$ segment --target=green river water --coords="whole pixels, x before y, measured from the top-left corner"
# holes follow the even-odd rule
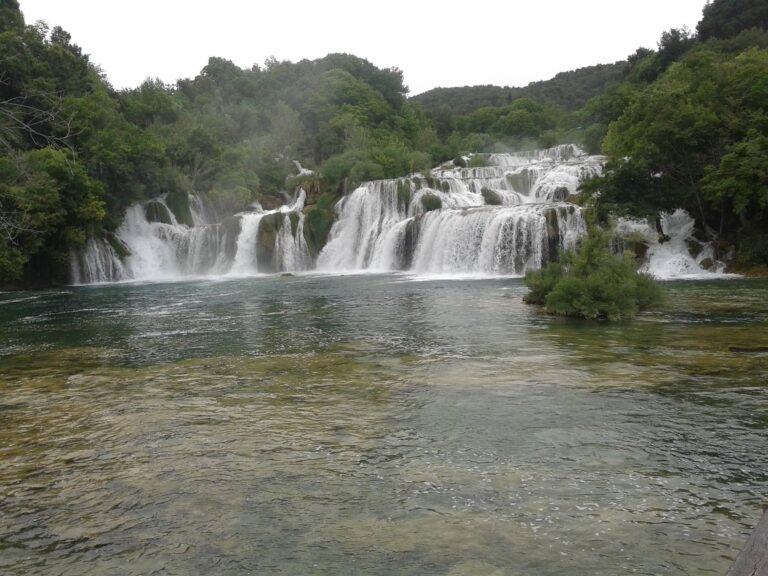
[[[625,324],[586,323],[546,317],[521,302],[525,290],[520,279],[414,281],[397,274],[341,277],[301,276],[80,287],[54,291],[0,294],[0,573],[11,575],[235,575],[239,574],[510,575],[724,574],[759,517],[768,492],[768,281],[669,282],[667,308]]]

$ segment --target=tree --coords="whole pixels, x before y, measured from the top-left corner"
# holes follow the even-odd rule
[[[628,171],[641,178],[642,183],[652,182],[660,210],[668,206],[684,207],[698,216],[701,226],[708,223],[699,188],[699,182],[707,167],[718,157],[721,150],[725,116],[719,113],[721,102],[715,95],[716,87],[711,84],[719,64],[717,54],[699,53],[680,64],[675,65],[661,79],[639,94],[625,114],[611,125],[604,143],[604,148],[620,171],[607,176],[624,178]],[[610,186],[605,190],[618,190]],[[604,200],[611,201],[610,195]]]
[[[68,150],[57,150],[50,147],[0,159],[0,284],[4,285],[20,280],[25,274],[45,283],[65,280],[69,259],[69,249],[83,246],[88,237],[97,232],[106,214],[103,199],[103,187],[99,182],[91,178]],[[46,267],[24,270],[27,261],[45,255]]]
[[[697,27],[698,37],[702,42],[713,38],[724,39],[735,36],[741,32],[753,28],[768,29],[768,4],[762,0],[714,0],[704,5],[703,16]]]
[[[551,263],[542,270],[529,272],[524,280],[530,291],[524,298],[526,303],[543,305],[545,310],[552,314],[590,319],[623,320],[634,317],[638,312],[657,305],[662,299],[661,290],[649,276],[637,272],[637,263],[632,253],[616,254],[610,250],[608,234],[592,226],[587,237],[583,239],[578,251],[567,251],[562,254],[559,262]]]
[[[24,27],[24,19],[17,0],[0,0],[0,33],[8,31],[21,31]]]
[[[694,49],[674,65],[657,81],[638,93],[624,114],[610,126],[603,146],[611,158],[604,177],[587,183],[585,187],[587,195],[595,199],[602,216],[610,211],[646,216],[654,209],[660,211],[682,207],[696,217],[699,228],[711,236],[714,230],[734,242],[741,237],[741,229],[748,227],[761,237],[765,235],[768,212],[765,195],[765,167],[768,139],[768,50],[753,48],[736,55],[716,52],[707,46]],[[767,250],[759,259],[768,258]],[[745,248],[746,242],[738,241]]]

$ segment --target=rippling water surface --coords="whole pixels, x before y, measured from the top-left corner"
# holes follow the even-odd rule
[[[724,574],[759,516],[768,490],[768,282],[669,283],[669,307],[628,324],[583,323],[545,317],[523,304],[521,280],[413,281],[400,275],[336,277],[274,277],[145,285],[114,285],[0,296],[0,573],[13,575],[328,574],[496,575],[509,574]]]

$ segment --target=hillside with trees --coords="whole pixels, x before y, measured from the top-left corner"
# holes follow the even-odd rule
[[[199,75],[170,86],[150,79],[134,90],[115,91],[64,30],[40,24],[26,25],[16,0],[0,0],[0,53],[2,57],[0,95],[0,285],[45,285],[67,281],[70,250],[83,246],[88,237],[116,229],[128,205],[165,193],[170,202],[182,201],[189,191],[206,195],[219,210],[234,212],[257,200],[266,205],[280,204],[288,176],[295,174],[294,160],[319,171],[303,185],[310,191],[308,222],[319,244],[330,226],[333,201],[353,182],[425,170],[445,154],[427,117],[407,100],[400,70],[382,70],[355,56],[334,53],[316,61],[280,62],[273,59],[245,71],[222,58],[211,58]]]
[[[436,114],[439,110],[448,109],[453,115],[461,116],[469,114],[480,108],[504,106],[515,100],[523,98],[533,98],[550,105],[557,106],[567,111],[575,111],[582,107],[589,99],[604,92],[608,86],[623,79],[627,63],[623,61],[610,64],[600,64],[558,74],[550,80],[533,82],[524,87],[501,87],[490,85],[470,86],[446,88],[435,88],[410,98],[412,102],[417,103],[430,115]]]
[[[437,89],[410,99],[399,69],[380,69],[358,57],[341,53],[294,63],[272,59],[246,70],[214,56],[196,77],[168,85],[149,79],[136,89],[117,91],[62,28],[26,23],[16,0],[0,1],[0,287],[41,286],[68,282],[70,251],[83,246],[90,237],[107,235],[118,227],[127,206],[165,193],[168,202],[183,205],[188,193],[203,194],[221,213],[233,213],[256,201],[271,208],[284,202],[283,192],[301,184],[307,192],[307,234],[316,252],[324,243],[333,218],[333,203],[360,182],[417,172],[469,152],[492,152],[576,142],[592,152],[604,151],[610,160],[604,177],[586,184],[587,196],[605,220],[623,214],[646,216],[680,206],[696,217],[701,236],[718,238],[724,255],[733,247],[742,266],[768,264],[768,177],[764,168],[768,163],[768,40],[765,4],[751,0],[717,0],[706,5],[696,33],[680,28],[663,33],[655,50],[640,48],[624,62],[585,68],[521,88],[480,87]],[[313,171],[297,176],[294,160]]]

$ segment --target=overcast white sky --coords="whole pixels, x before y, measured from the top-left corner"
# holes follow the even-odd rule
[[[394,0],[378,2],[327,0],[210,1],[192,0],[19,0],[28,24],[43,19],[51,26],[61,25],[106,73],[115,88],[135,87],[148,77],[157,77],[166,82],[197,75],[210,56],[226,57],[242,67],[260,64],[270,55],[282,60],[314,59],[332,52],[347,52],[367,59],[378,66],[401,68],[412,95],[437,87],[485,84],[523,86],[532,81],[547,79],[562,71],[623,59],[640,46],[654,48],[663,30],[686,25],[694,31],[706,0],[539,0],[494,2]]]

